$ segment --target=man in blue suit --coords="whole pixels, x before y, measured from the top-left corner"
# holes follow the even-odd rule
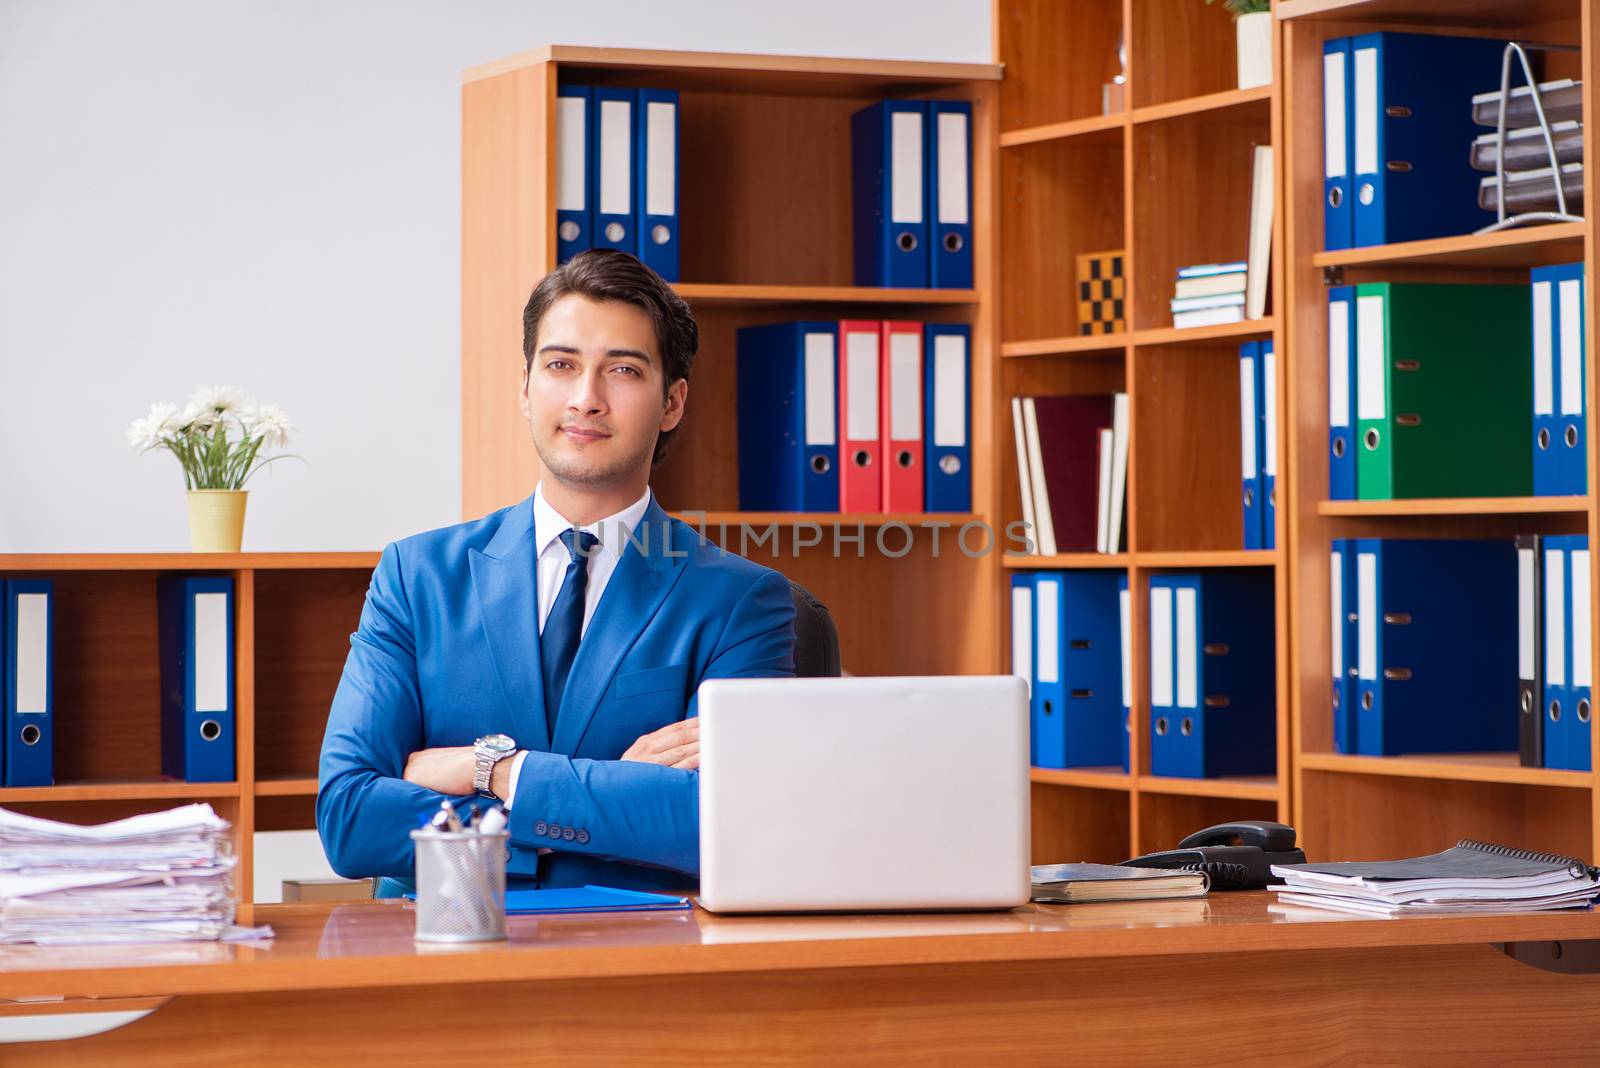
[[[316,823],[334,869],[347,877],[381,876],[380,897],[406,889],[414,867],[410,832],[444,800],[491,796],[509,808],[512,885],[556,887],[596,884],[639,889],[681,888],[696,881],[698,866],[698,727],[695,692],[702,679],[793,675],[794,608],[784,576],[714,547],[658,506],[648,486],[651,469],[683,416],[698,331],[688,307],[657,274],[626,253],[598,249],[578,255],[540,282],[524,310],[525,373],[520,402],[545,473],[531,498],[477,520],[404,539],[387,546],[375,571],[330,714],[320,764]]]

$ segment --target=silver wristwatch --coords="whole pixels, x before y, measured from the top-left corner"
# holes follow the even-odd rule
[[[475,760],[473,786],[477,794],[502,801],[490,789],[493,769],[499,761],[514,754],[517,746],[512,738],[504,734],[496,733],[477,738],[474,745]]]

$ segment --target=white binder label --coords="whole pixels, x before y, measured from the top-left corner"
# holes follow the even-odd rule
[[[1559,346],[1561,379],[1560,406],[1562,415],[1581,415],[1584,411],[1582,380],[1582,369],[1584,356],[1582,335],[1581,286],[1577,279],[1569,279],[1559,282],[1558,295],[1560,342]]]
[[[1357,567],[1358,589],[1358,676],[1364,680],[1377,680],[1377,590],[1376,557],[1374,553],[1358,553]]]
[[[1185,708],[1198,708],[1198,678],[1197,591],[1192,588],[1177,588],[1176,593],[1177,609],[1176,644],[1177,704]]]
[[[228,596],[223,593],[202,593],[194,595],[194,712],[225,712],[228,707],[228,687],[227,670]]]
[[[1324,148],[1325,178],[1338,178],[1346,176],[1345,52],[1324,53]]]
[[[1029,684],[1030,694],[1033,676],[1032,659],[1032,589],[1027,586],[1017,586],[1012,588],[1012,619],[1011,624],[1012,646],[1012,673],[1024,679]]]
[[[676,175],[676,105],[670,102],[652,101],[646,105],[646,183],[645,194],[647,215],[672,215],[676,213],[675,179]]]
[[[897,441],[919,441],[922,437],[921,394],[922,390],[921,359],[922,338],[920,333],[894,333],[889,335],[889,360],[890,388],[889,405],[890,439]]]
[[[850,333],[846,335],[846,386],[848,393],[846,438],[855,441],[874,440],[878,437],[879,335],[875,333]]]
[[[600,102],[600,141],[597,165],[600,183],[598,211],[608,215],[623,215],[632,213],[632,158],[631,101],[605,100]]]
[[[1058,682],[1060,678],[1059,619],[1060,579],[1040,577],[1036,583],[1037,625],[1037,646],[1036,669],[1038,681],[1042,684]]]
[[[924,195],[923,180],[923,116],[921,112],[899,111],[891,115],[891,138],[890,171],[891,195],[890,218],[893,223],[922,223]]]
[[[1357,370],[1358,420],[1384,420],[1386,416],[1385,334],[1384,323],[1384,296],[1377,295],[1357,297]]]
[[[1377,62],[1375,47],[1354,50],[1354,169],[1357,174],[1373,174],[1378,172],[1378,111]]]
[[[588,101],[582,97],[559,97],[557,104],[557,209],[564,211],[583,211],[586,207],[586,109]]]
[[[1564,686],[1566,682],[1565,655],[1565,596],[1566,588],[1563,551],[1557,549],[1545,551],[1545,626],[1544,630],[1545,656],[1545,686]]]
[[[1592,634],[1590,604],[1590,554],[1588,550],[1573,550],[1571,554],[1572,657],[1572,686],[1577,687],[1592,687]]]
[[[826,333],[807,333],[804,340],[805,378],[805,445],[825,446],[836,444],[835,404],[836,398],[834,336]]]
[[[47,712],[47,682],[49,655],[48,642],[48,618],[49,594],[20,593],[14,600],[16,644],[15,712],[30,714]]]
[[[967,375],[966,339],[958,335],[941,334],[934,337],[934,380],[933,445],[940,447],[962,447],[966,445]]]
[[[962,113],[943,112],[938,115],[936,136],[938,141],[937,156],[939,196],[937,209],[939,222],[949,224],[965,224],[969,222],[968,199],[968,117]]]
[[[1129,589],[1121,589],[1119,595],[1121,679],[1121,693],[1123,708],[1132,708],[1132,667],[1131,644],[1131,622],[1130,618],[1131,598]]]
[[[1331,675],[1336,679],[1344,679],[1345,669],[1344,648],[1343,644],[1346,612],[1344,607],[1343,570],[1342,551],[1333,551],[1330,555],[1331,657]]]
[[[1256,430],[1257,413],[1256,407],[1254,357],[1240,357],[1240,405],[1242,476],[1246,481],[1257,477]]]
[[[1554,354],[1552,340],[1551,284],[1547,281],[1532,283],[1533,379],[1533,408],[1536,415],[1552,415],[1554,410],[1553,391],[1553,372]]]
[[[1518,674],[1520,679],[1530,681],[1534,678],[1536,665],[1535,630],[1535,554],[1533,548],[1518,549]]]
[[[1329,392],[1329,426],[1334,427],[1347,427],[1351,426],[1349,383],[1349,303],[1345,299],[1329,302],[1328,340]]]
[[[1277,470],[1277,439],[1278,431],[1275,351],[1269,349],[1263,353],[1263,385],[1261,402],[1264,406],[1264,446],[1265,454],[1261,459],[1262,470],[1266,475],[1275,477]]]
[[[1153,706],[1170,707],[1173,703],[1173,681],[1172,588],[1152,586],[1150,592],[1151,701]]]

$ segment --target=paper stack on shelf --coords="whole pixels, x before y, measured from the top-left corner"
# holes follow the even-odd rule
[[[1539,83],[1539,98],[1549,130],[1549,142],[1534,104],[1532,88],[1526,85],[1513,88],[1507,97],[1503,146],[1498,131],[1502,93],[1497,90],[1472,96],[1473,121],[1496,131],[1476,137],[1471,147],[1471,164],[1475,169],[1491,173],[1479,183],[1478,204],[1481,209],[1498,212],[1502,195],[1499,177],[1493,173],[1503,152],[1505,167],[1505,214],[1559,210],[1549,152],[1553,144],[1568,212],[1573,214],[1583,198],[1583,135],[1581,81],[1562,79]]]
[[[229,940],[270,937],[270,929],[241,929],[232,926],[235,913],[233,874],[236,862],[228,835],[229,825],[206,804],[194,804],[99,825],[81,826],[37,818],[0,809],[0,944],[32,942],[44,945]]]
[[[1600,893],[1596,870],[1577,859],[1464,840],[1450,849],[1425,857],[1385,862],[1349,862],[1318,864],[1274,865],[1271,872],[1287,885],[1273,888],[1282,904],[1377,916],[1493,912],[1528,912],[1588,907]]]
[[[1241,322],[1245,315],[1247,280],[1247,262],[1238,262],[1189,266],[1178,269],[1174,297],[1170,303],[1174,326],[1180,328]]]

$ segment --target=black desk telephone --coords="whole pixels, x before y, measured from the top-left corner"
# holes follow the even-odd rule
[[[1128,866],[1205,871],[1210,877],[1212,890],[1257,889],[1279,881],[1269,873],[1273,864],[1304,864],[1307,860],[1302,850],[1295,848],[1296,834],[1293,828],[1271,821],[1240,821],[1215,826],[1192,834],[1181,841],[1177,849],[1143,856],[1123,862]]]

